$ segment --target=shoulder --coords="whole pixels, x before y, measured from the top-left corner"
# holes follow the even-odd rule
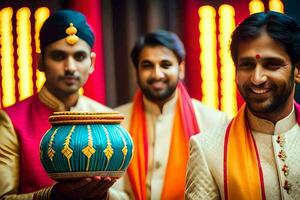
[[[16,112],[24,110],[24,108],[28,107],[29,106],[38,99],[36,95],[34,95],[22,101],[18,102],[11,106],[7,107],[2,110],[4,110],[8,112]]]
[[[129,129],[130,121],[131,113],[132,115],[133,102],[130,102],[119,106],[113,109],[115,110],[123,114],[124,114],[125,118],[125,119],[122,123],[122,124],[127,130]]]
[[[228,126],[229,120],[228,122],[218,125],[217,124],[213,127],[211,127],[211,128],[201,132],[198,134],[191,137],[190,141],[190,145],[193,147],[202,148],[204,151],[205,152],[207,151],[219,153],[216,151],[219,147],[223,146],[226,132]]]
[[[130,103],[123,104],[119,106],[114,108],[114,110],[115,110],[124,114],[127,115],[132,112],[133,102],[128,102]]]
[[[1,153],[1,148],[8,147],[6,146],[12,147],[15,145],[17,145],[18,141],[17,136],[10,118],[4,110],[0,110],[0,147],[0,151]],[[17,150],[17,147],[16,148]]]
[[[224,125],[224,124],[228,123],[229,119],[226,113],[216,109],[210,107],[205,105],[201,102],[195,99],[192,99],[193,106],[195,111],[195,114],[200,125],[200,130],[203,131],[210,129],[216,126]]]
[[[202,102],[196,99],[193,99],[192,97],[192,103],[194,107],[196,110],[205,114],[211,114],[224,117],[228,116],[226,114],[226,113],[216,109],[203,104]]]
[[[104,105],[86,96],[81,96],[80,99],[82,105],[78,105],[80,108],[77,109],[83,109],[81,110],[86,111],[103,112],[109,112],[113,111],[112,109],[107,106]]]
[[[6,110],[0,110],[0,127],[11,128],[12,126],[12,125],[11,121],[9,117],[5,111]]]

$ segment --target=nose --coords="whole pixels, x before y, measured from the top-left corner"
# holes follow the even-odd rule
[[[253,73],[251,77],[251,80],[253,84],[258,85],[259,85],[267,81],[267,78],[266,73],[264,69],[261,65],[257,64],[257,65],[253,71]]]
[[[159,79],[164,77],[164,73],[162,69],[159,65],[155,65],[153,71],[152,75],[155,79]]]
[[[69,56],[67,60],[66,59],[65,67],[65,71],[67,71],[74,72],[76,69],[76,63],[73,57]]]

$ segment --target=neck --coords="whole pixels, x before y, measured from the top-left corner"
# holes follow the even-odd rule
[[[163,108],[165,104],[167,101],[163,101],[165,102],[153,102],[159,107],[161,114],[163,112]]]
[[[65,106],[66,110],[69,111],[70,111],[70,108],[76,105],[77,101],[78,101],[79,95],[78,93],[76,93],[66,96],[55,96],[61,101],[62,101]]]
[[[280,120],[286,117],[292,112],[294,104],[293,101],[287,101],[285,105],[279,106],[278,105],[278,109],[273,110],[270,112],[259,113],[251,111],[247,106],[247,110],[249,113],[249,111],[254,115],[259,118],[264,119],[270,121],[274,124],[275,124]]]
[[[175,99],[176,93],[175,91],[171,96],[166,99],[162,100],[148,100],[150,101],[157,105],[159,107],[161,114],[163,111],[163,107],[164,109],[165,104],[172,100],[174,97]]]
[[[73,93],[68,93],[57,91],[52,91],[50,87],[49,89],[46,85],[47,90],[60,101],[64,104],[66,112],[67,111],[69,111],[71,107],[75,106],[77,102],[79,97],[79,93],[78,91]]]

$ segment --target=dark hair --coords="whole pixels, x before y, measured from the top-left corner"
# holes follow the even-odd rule
[[[179,63],[181,63],[185,58],[185,51],[183,43],[175,33],[163,30],[159,30],[154,32],[146,34],[138,39],[133,48],[131,53],[131,57],[133,64],[137,69],[138,65],[140,53],[145,46],[164,46],[169,49],[173,51],[175,54]]]
[[[272,38],[276,41],[280,43],[285,49],[291,60],[293,64],[295,64],[300,61],[300,30],[299,26],[295,20],[291,17],[285,14],[280,13],[272,11],[258,13],[251,15],[238,25],[234,31],[232,35],[232,40],[230,45],[231,55],[233,60],[235,64],[237,64],[238,50],[238,46],[240,42],[256,39],[264,30]]]

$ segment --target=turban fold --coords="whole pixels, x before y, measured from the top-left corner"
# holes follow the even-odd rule
[[[76,11],[70,10],[59,10],[52,15],[46,20],[41,29],[40,34],[40,47],[42,52],[49,44],[50,44],[56,41],[67,37],[66,29],[72,24],[77,29],[76,36],[85,41],[91,47],[93,47],[94,41],[95,38],[90,26],[88,24],[85,17],[82,13]]]

